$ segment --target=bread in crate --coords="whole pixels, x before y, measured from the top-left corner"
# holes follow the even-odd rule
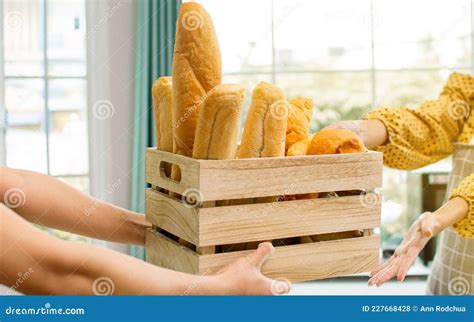
[[[236,161],[240,117],[244,95],[243,87],[236,85],[222,85],[221,56],[213,24],[209,15],[201,5],[191,2],[182,4],[178,18],[172,80],[162,85],[166,78],[162,78],[153,92],[157,126],[158,149],[149,149],[146,154],[146,177],[152,188],[147,191],[146,217],[155,227],[147,232],[147,260],[157,265],[190,273],[210,274],[239,257],[246,256],[260,241],[272,241],[277,250],[263,267],[263,273],[271,277],[295,280],[309,280],[367,271],[377,263],[379,238],[371,235],[371,230],[380,224],[380,199],[377,194],[372,201],[364,196],[346,194],[338,198],[318,198],[318,193],[370,189],[381,185],[382,155],[374,152],[337,155],[305,156],[306,154],[345,153],[347,143],[351,152],[358,152],[347,137],[335,145],[336,140],[329,140],[334,151],[320,151],[316,135],[311,138],[308,128],[312,112],[312,101],[301,96],[287,102],[283,91],[274,85],[262,82],[255,87]],[[185,16],[197,13],[203,20],[197,28],[187,28]],[[172,130],[172,147],[161,142],[169,143]],[[285,158],[286,154],[303,156]]]
[[[381,186],[382,176],[382,153],[368,152],[348,154],[228,160],[198,160],[149,148],[146,153],[146,179],[154,188],[147,190],[146,203],[146,219],[156,227],[147,232],[147,260],[156,265],[189,273],[210,274],[238,258],[249,254],[252,250],[218,253],[216,246],[268,240],[284,240],[289,238],[355,231],[364,232],[358,237],[332,240],[314,238],[315,242],[276,246],[274,255],[263,265],[263,274],[273,278],[286,278],[293,281],[312,280],[365,272],[377,266],[379,250],[379,237],[371,234],[372,229],[380,226],[380,196],[375,193],[328,198],[308,199],[222,206],[216,206],[214,201],[304,194],[333,191],[368,190]],[[179,166],[182,175],[180,182],[169,179],[164,170],[167,163]],[[159,191],[168,190],[183,196],[181,200]],[[196,247],[184,246],[175,241],[180,237]]]

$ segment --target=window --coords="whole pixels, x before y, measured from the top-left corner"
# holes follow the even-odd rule
[[[305,94],[315,100],[315,110],[312,125],[312,132],[338,120],[360,118],[372,108],[380,106],[413,106],[437,96],[450,73],[454,71],[469,73],[474,71],[473,33],[473,0],[412,1],[352,0],[326,0],[322,1],[304,0],[238,0],[232,1],[202,0],[203,5],[209,10],[215,24],[223,56],[224,81],[239,83],[247,87],[247,108],[250,100],[253,87],[261,80],[272,82],[284,89],[288,97]],[[409,195],[407,172],[385,169],[383,195],[384,200],[382,214],[383,228],[381,235],[385,246],[398,242],[412,220],[409,216],[413,203]],[[449,163],[445,159],[438,167],[448,172]]]
[[[11,167],[33,170],[54,176],[85,192],[89,190],[89,170],[86,92],[86,39],[85,0],[5,0],[0,7],[3,16],[1,64],[0,87],[3,94],[0,110],[2,116],[0,125],[2,130],[0,136],[1,164]],[[57,232],[61,237],[65,234]]]

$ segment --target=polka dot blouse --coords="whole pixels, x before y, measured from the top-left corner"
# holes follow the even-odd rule
[[[410,170],[419,168],[438,161],[453,153],[453,142],[468,143],[474,138],[474,77],[466,74],[453,73],[449,78],[438,99],[426,102],[416,109],[402,108],[381,108],[373,111],[366,115],[366,119],[378,119],[384,123],[389,134],[389,141],[386,145],[377,147],[373,149],[384,153],[384,162],[386,166],[403,170]],[[469,214],[454,226],[455,230],[465,238],[474,238],[474,174],[471,174],[462,181],[450,198],[463,197],[469,204]]]

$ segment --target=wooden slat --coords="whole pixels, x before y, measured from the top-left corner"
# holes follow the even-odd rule
[[[198,245],[198,209],[185,207],[182,202],[170,196],[154,190],[148,189],[146,193],[146,220],[154,225],[163,229],[195,245]]]
[[[150,189],[147,191],[146,218],[150,223],[167,231],[200,247],[293,237],[344,231],[370,229],[380,226],[380,204],[381,198],[374,198],[374,204],[368,205],[358,196],[351,196],[335,198],[297,200],[280,202],[194,209],[186,207],[179,201],[172,197]]]
[[[164,189],[172,191],[182,195],[187,189],[199,189],[199,162],[196,160],[182,156],[162,151],[157,150],[153,148],[146,149],[145,164],[145,168],[146,182]],[[166,162],[180,166],[181,172],[181,181],[179,182],[174,181],[165,177],[160,169],[161,162]]]
[[[149,228],[146,232],[146,259],[149,263],[166,268],[193,274],[198,274],[198,255],[191,250],[157,232]]]
[[[320,279],[366,272],[371,270],[378,265],[379,245],[380,241],[378,236],[364,237],[347,239],[334,241],[322,242],[276,247],[274,253],[264,265],[262,269],[263,274],[271,278],[285,278],[291,281],[303,281]],[[249,254],[253,251],[243,251],[238,252],[199,256],[199,272],[208,274],[214,272],[236,260]]]
[[[368,152],[353,154],[274,158],[227,160],[214,161],[210,160],[199,160],[200,166],[200,184],[199,188],[207,200],[239,199],[243,198],[273,196],[317,192],[357,190],[380,187],[382,183],[382,154],[377,152]]]
[[[358,196],[349,196],[336,198],[299,200],[258,204],[253,204],[199,209],[199,239],[198,243],[200,246],[229,244],[254,241],[268,240],[291,237],[295,237],[319,234],[374,228],[380,226],[380,198],[374,198],[374,204],[368,205]]]
[[[315,192],[358,190],[380,187],[382,182],[382,167],[383,161],[381,153],[371,151],[364,153],[294,157],[227,160],[198,160],[153,149],[148,149],[146,153],[146,182],[181,194],[188,189],[199,189],[203,201],[222,200],[310,193]],[[178,183],[162,177],[159,168],[160,160],[180,165],[182,173],[182,181]]]
[[[202,255],[213,254],[216,252],[216,248],[215,243],[212,243],[211,246],[201,246],[200,241],[199,239],[198,245],[196,250],[198,254]],[[205,201],[207,202],[203,202],[203,207],[214,207],[216,206],[216,202],[214,201]],[[199,238],[200,240],[200,235]]]

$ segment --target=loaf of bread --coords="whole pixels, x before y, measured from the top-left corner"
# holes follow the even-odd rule
[[[285,155],[285,143],[287,120],[289,112],[289,106],[285,99],[285,95],[281,89],[267,82],[260,82],[253,91],[251,104],[243,131],[241,143],[238,152],[238,158],[276,157]]]
[[[173,152],[173,135],[172,108],[173,110],[172,101],[172,77],[160,77],[153,83],[152,90],[152,99],[154,114],[156,133],[156,139],[157,149],[168,152]]]
[[[313,137],[313,135],[309,135],[304,139],[299,141],[290,146],[287,152],[287,156],[303,156],[307,154],[307,151]]]
[[[192,157],[198,116],[201,103],[205,100],[207,93],[213,88],[221,83],[222,77],[221,55],[216,34],[212,20],[207,11],[199,4],[195,2],[188,2],[181,5],[177,21],[175,45],[174,49],[172,73],[173,79],[173,152],[177,154]],[[171,178],[178,181],[182,178],[179,167],[173,165],[172,169]],[[180,239],[181,244],[190,244]]]
[[[281,89],[274,85],[266,82],[260,82],[255,88],[252,94],[252,100],[244,127],[241,143],[238,150],[238,158],[246,158],[277,157],[285,155],[285,142],[287,122],[289,111],[289,105],[285,99],[285,95]],[[231,245],[222,247],[222,251],[235,251],[247,249],[255,249],[260,242],[250,242]],[[279,197],[266,197],[264,198],[255,198],[244,200],[234,200],[230,204],[244,204],[264,202],[275,202]]]
[[[289,148],[297,142],[303,140],[307,138],[309,134],[309,127],[310,123],[313,113],[313,102],[311,99],[299,96],[288,101],[289,105],[289,113],[287,125],[286,138],[285,151],[288,151]]]
[[[208,94],[200,108],[193,151],[193,158],[198,159],[234,159],[236,156],[240,125],[240,119],[245,92],[244,86],[231,84],[215,86]]]
[[[191,157],[193,153],[194,141],[198,114],[200,105],[205,99],[208,92],[213,88],[221,83],[222,78],[221,55],[213,23],[208,13],[199,3],[189,2],[181,5],[178,18],[173,61],[173,121],[174,153]],[[172,179],[179,180],[180,174],[177,167],[173,167]]]
[[[314,135],[307,149],[307,155],[337,154],[365,152],[365,146],[362,141],[354,132],[342,129],[327,129],[319,132]],[[361,236],[357,230],[352,232],[348,232],[332,233],[321,235],[306,236],[301,238],[302,243],[310,241],[310,240],[315,242],[322,241],[347,238]]]
[[[154,113],[157,149],[168,152],[173,152],[173,127],[172,112],[173,108],[172,101],[172,77],[160,77],[153,83],[152,90],[152,100]],[[166,163],[165,172],[167,176],[171,176],[171,165]]]
[[[307,150],[307,155],[337,154],[348,153],[356,153],[365,151],[365,146],[362,140],[352,131],[341,129],[326,129],[328,130],[323,130],[315,134]]]

